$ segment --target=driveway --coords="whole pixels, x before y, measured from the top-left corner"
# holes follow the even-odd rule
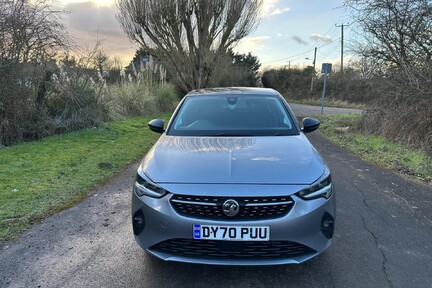
[[[320,106],[316,106],[297,104],[290,104],[290,105],[297,117],[304,117],[308,116],[319,115],[321,112],[321,108]],[[324,115],[335,114],[361,114],[364,110],[346,108],[326,107],[324,107],[323,111]]]
[[[332,170],[337,196],[337,219],[333,245],[323,254],[305,264],[268,267],[223,267],[163,262],[149,256],[134,243],[130,221],[130,192],[137,164],[132,165],[102,188],[93,192],[91,196],[81,203],[49,218],[25,232],[19,240],[2,244],[0,248],[0,287],[245,287],[432,287],[432,188],[407,180],[396,174],[378,168],[354,157],[345,150],[334,145],[321,136],[317,131],[308,136],[317,149],[323,154]]]

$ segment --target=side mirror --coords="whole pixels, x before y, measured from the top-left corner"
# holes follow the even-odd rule
[[[164,120],[160,119],[153,119],[148,123],[149,129],[157,133],[161,133],[161,134],[165,131],[164,128]]]
[[[307,133],[315,131],[320,125],[320,121],[317,119],[309,117],[307,117],[302,120],[303,126],[302,131],[305,133]]]

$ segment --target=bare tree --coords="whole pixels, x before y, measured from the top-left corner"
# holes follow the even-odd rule
[[[409,146],[422,149],[428,153],[432,153],[432,91],[432,0],[344,0],[345,7],[351,12],[356,24],[360,29],[359,34],[364,36],[358,42],[361,54],[366,57],[361,65],[365,68],[371,63],[373,72],[365,84],[364,95],[369,95],[373,102],[364,116],[359,127],[368,133],[374,133],[405,144]]]
[[[405,68],[408,66],[430,65],[432,58],[432,2],[429,0],[345,0],[344,5],[350,12],[364,33],[364,37],[360,42],[362,53],[367,56],[395,65],[400,68]]]
[[[60,18],[65,12],[53,6],[49,0],[35,0],[31,1],[21,0],[0,0],[0,37],[0,60],[5,60],[22,63],[37,62],[51,58],[55,54],[57,49],[66,47],[68,43],[68,38]]]
[[[227,50],[232,47],[256,28],[259,21],[259,13],[261,5],[261,0],[117,0],[118,11],[117,17],[124,31],[131,40],[138,43],[147,51],[163,60],[164,64],[170,71],[178,85],[185,91],[193,89],[207,87],[211,80],[215,68],[222,56],[226,54]]]
[[[68,46],[68,38],[60,18],[64,12],[52,5],[52,0],[0,0],[0,115],[0,145],[14,143],[30,138],[39,133],[34,131],[44,130],[43,119],[45,114],[44,110],[51,81],[52,71],[46,67],[55,68],[54,58],[59,48],[64,48]]]

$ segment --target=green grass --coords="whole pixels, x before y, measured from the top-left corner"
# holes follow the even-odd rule
[[[90,191],[104,183],[113,175],[119,172],[127,165],[140,159],[157,139],[160,135],[150,131],[147,127],[147,123],[152,117],[135,117],[125,121],[107,123],[95,128],[82,130],[58,136],[49,137],[39,141],[25,143],[0,150],[0,241],[13,238],[31,225],[52,214],[68,207],[84,199]],[[165,114],[161,117],[168,118],[169,114]]]
[[[357,132],[353,129],[360,119],[362,115],[352,114],[344,115],[331,115],[319,117],[322,122],[320,129],[321,133],[335,143],[345,147],[356,155],[379,166],[404,173],[426,182],[432,182],[432,157],[424,152],[411,149],[409,149],[403,145],[397,143],[393,143],[385,138],[373,135],[367,135]]]

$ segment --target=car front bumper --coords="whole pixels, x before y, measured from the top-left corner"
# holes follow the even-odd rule
[[[288,190],[280,185],[276,185],[269,190],[274,192],[273,196],[277,196],[287,192],[295,202],[289,213],[284,216],[272,219],[251,221],[212,220],[186,217],[178,214],[169,202],[173,194],[168,194],[160,199],[144,196],[138,197],[134,191],[132,195],[132,218],[136,242],[143,248],[155,256],[167,261],[175,261],[193,263],[223,265],[263,265],[296,264],[301,263],[314,257],[321,253],[329,247],[332,241],[331,235],[325,236],[322,229],[324,215],[332,219],[332,231],[334,226],[335,210],[335,193],[328,199],[321,198],[313,200],[303,200],[295,195],[291,191],[300,191],[300,187],[290,186]],[[287,256],[269,257],[252,257],[252,259],[236,259],[236,257],[213,256],[205,253],[196,253],[203,250],[193,251],[193,245],[208,240],[193,240],[193,224],[210,225],[243,226],[270,226],[270,240],[267,247],[263,247],[265,251],[273,248],[281,243],[294,247],[303,247],[304,253],[294,253]],[[226,196],[226,189],[237,191],[230,194],[233,198],[245,196],[242,191],[251,191],[256,196],[268,196],[269,186],[263,185],[248,186],[236,185],[235,188],[223,185],[212,185],[204,187],[197,185],[175,185],[168,191],[179,191],[180,194],[185,193],[196,195],[204,191],[211,194],[200,194],[204,196],[208,195],[217,196],[217,194]],[[217,249],[219,244],[243,247],[241,241],[209,241],[209,246],[215,246],[209,249]],[[178,243],[190,249],[173,248],[172,243]],[[161,243],[172,245],[163,250],[159,249]],[[250,246],[254,247],[254,243],[245,243]]]

